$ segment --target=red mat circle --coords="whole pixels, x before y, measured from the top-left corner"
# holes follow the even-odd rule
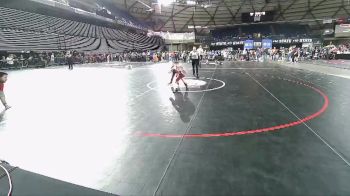
[[[199,134],[172,134],[150,133],[141,133],[140,132],[141,136],[148,137],[172,138],[197,138],[218,137],[224,137],[233,136],[244,135],[260,133],[265,132],[275,131],[287,128],[296,126],[311,120],[319,116],[327,110],[329,103],[329,99],[327,95],[322,91],[319,89],[308,84],[307,84],[300,82],[287,79],[283,79],[283,80],[295,83],[299,85],[302,85],[309,88],[313,90],[322,96],[324,103],[322,107],[316,112],[304,118],[291,122],[288,123],[275,126],[257,129],[240,131],[236,132],[211,133]]]

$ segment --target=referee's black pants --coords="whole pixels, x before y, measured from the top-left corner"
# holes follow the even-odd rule
[[[199,59],[192,59],[192,63],[193,75],[198,77],[198,73]]]

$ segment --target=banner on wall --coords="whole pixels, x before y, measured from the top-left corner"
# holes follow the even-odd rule
[[[262,42],[260,41],[254,41],[254,49],[261,48],[262,44]]]
[[[313,39],[309,38],[298,38],[292,39],[289,38],[285,39],[272,39],[252,40],[238,41],[218,42],[213,42],[212,41],[211,46],[231,46],[244,45],[245,50],[246,49],[250,49],[259,48],[261,47],[266,49],[267,48],[272,48],[272,45],[275,44],[293,44],[308,43],[312,43],[313,41]]]
[[[172,44],[181,43],[194,43],[195,41],[195,36],[194,32],[186,33],[179,33],[161,32],[156,32],[149,30],[147,34],[149,37],[154,36],[158,36],[162,37],[165,41],[165,42],[169,44],[174,43]]]
[[[262,48],[267,49],[271,49],[272,47],[272,39],[262,39]]]
[[[249,49],[249,50],[254,48],[254,41],[252,40],[245,40],[244,43],[244,49]]]
[[[312,43],[313,40],[310,38],[297,38],[295,39],[274,39],[273,42],[275,44],[289,44],[304,43]]]

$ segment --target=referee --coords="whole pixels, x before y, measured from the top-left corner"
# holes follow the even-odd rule
[[[189,55],[192,61],[193,76],[195,76],[198,80],[199,76],[198,74],[199,58],[199,53],[196,49],[196,47],[193,47],[193,49],[190,53]]]

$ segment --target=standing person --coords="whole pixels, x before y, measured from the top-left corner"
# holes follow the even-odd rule
[[[245,57],[246,61],[249,61],[250,59],[250,51],[247,49],[245,49],[245,52],[246,56]]]
[[[241,50],[239,47],[236,54],[236,60],[241,60]]]
[[[166,59],[166,55],[164,51],[162,53],[162,61],[165,61]]]
[[[285,48],[282,48],[281,52],[282,56],[282,59],[280,60],[285,61]]]
[[[67,61],[69,68],[69,70],[73,70],[73,57],[70,51],[68,51],[66,55]]]
[[[241,60],[242,61],[247,59],[247,49],[243,49],[242,53]]]
[[[291,57],[292,63],[295,63],[296,62],[295,59],[297,55],[297,53],[296,48],[293,48],[291,53]]]
[[[196,51],[196,47],[193,47],[193,49],[190,53],[189,55],[191,60],[192,60],[192,66],[193,72],[193,76],[196,76],[198,80],[199,76],[198,72],[199,60],[199,54],[197,50]]]
[[[55,62],[55,57],[53,51],[51,54],[50,60],[50,64],[53,65]]]
[[[184,79],[186,73],[183,67],[183,66],[180,65],[179,62],[174,62],[174,64],[176,71],[176,81],[175,81],[177,85],[177,87],[174,92],[178,92],[180,90],[179,85],[179,81],[181,80],[184,84],[186,86],[186,90],[188,90],[188,86],[185,80]]]
[[[107,54],[107,58],[106,56],[107,60],[107,63],[110,63],[111,59],[111,54]]]
[[[153,62],[156,63],[158,62],[158,56],[155,52],[153,55]]]
[[[275,61],[276,61],[277,51],[276,47],[275,46],[272,50],[272,60]]]
[[[203,52],[204,52],[201,45],[200,45],[198,49],[197,50],[197,51],[199,55],[199,65],[201,68],[201,62],[203,59]]]
[[[182,59],[184,63],[187,63],[187,55],[186,51],[183,51],[182,54]]]
[[[4,91],[4,84],[6,83],[8,74],[4,72],[0,72],[0,99],[6,110],[10,109],[12,107],[8,105],[6,101],[5,95],[3,89]]]

